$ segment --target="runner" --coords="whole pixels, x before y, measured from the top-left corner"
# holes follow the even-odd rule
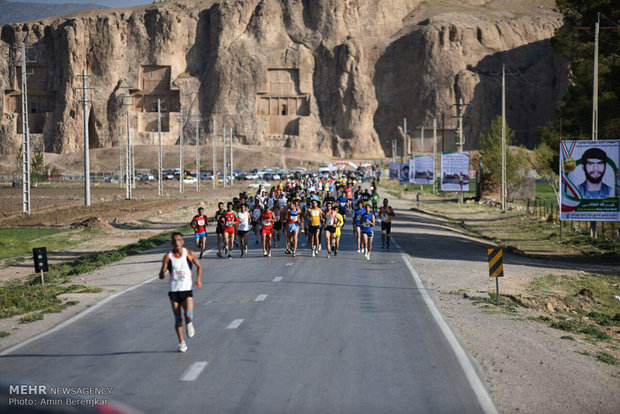
[[[377,190],[375,186],[372,191],[371,197],[372,203],[372,207],[373,213],[376,213],[377,212],[379,197],[378,191]]]
[[[200,248],[200,252],[199,259],[201,259],[205,250],[206,246],[206,226],[208,226],[208,218],[204,214],[204,208],[199,206],[198,210],[198,214],[194,216],[189,225],[194,229],[195,234],[194,234],[196,246]]]
[[[297,248],[298,240],[299,228],[299,224],[301,213],[298,201],[294,201],[291,208],[288,211],[287,217],[288,243],[288,249],[294,258],[295,257]]]
[[[334,237],[334,247],[332,248],[334,252],[334,257],[338,254],[340,238],[341,236],[341,228],[343,227],[344,223],[344,216],[339,212],[336,213],[337,220],[336,225],[336,229]]]
[[[218,257],[222,257],[223,232],[223,227],[220,221],[221,216],[225,213],[224,206],[223,202],[218,202],[218,209],[215,214],[216,229],[217,245],[218,250],[217,255]]]
[[[220,220],[222,224],[223,228],[224,244],[224,255],[227,255],[230,260],[232,258],[231,253],[234,245],[235,233],[235,225],[239,224],[239,220],[233,209],[233,203],[228,201],[227,206],[227,211],[221,215]]]
[[[323,221],[323,212],[318,206],[318,199],[312,199],[312,208],[309,209],[308,214],[309,226],[308,228],[310,247],[312,251],[312,257],[318,256],[319,252],[319,244],[320,238],[319,230],[321,225]]]
[[[375,217],[371,210],[371,206],[366,204],[365,211],[361,216],[362,230],[361,229],[362,236],[362,240],[365,252],[365,258],[370,261],[370,253],[372,249],[372,242],[374,234],[373,231],[375,224]]]
[[[281,210],[279,202],[275,202],[272,211],[275,217],[275,220],[273,224],[273,235],[272,239],[273,247],[277,247],[279,242],[282,229],[281,214]]]
[[[337,198],[338,206],[338,212],[342,215],[343,219],[343,222],[346,215],[349,203],[349,201],[344,190],[342,192],[341,196]]]
[[[357,207],[353,211],[353,231],[356,238],[357,252],[360,253],[361,251],[361,239],[362,241],[361,234],[361,217],[363,213],[364,215],[365,210],[363,207],[363,203],[360,199],[357,203]]]
[[[184,314],[186,324],[187,336],[190,338],[194,336],[195,332],[193,325],[193,314],[194,306],[193,301],[192,278],[192,264],[196,264],[196,278],[195,283],[197,288],[202,288],[202,267],[194,252],[184,248],[183,247],[184,242],[182,233],[174,232],[171,237],[172,251],[164,255],[161,269],[159,275],[159,279],[164,279],[167,273],[169,273],[169,295],[175,322],[175,331],[179,340],[178,351],[183,352],[187,352],[187,346],[183,337],[183,316]]]
[[[262,213],[262,206],[260,202],[257,197],[256,202],[254,208],[252,211],[251,215],[252,219],[252,226],[256,239],[256,244],[259,244],[260,236],[260,217]]]
[[[395,215],[394,211],[392,207],[388,205],[388,200],[386,197],[383,201],[383,208],[382,206],[379,213],[380,215],[382,234],[382,248],[385,248],[386,242],[387,238],[387,249],[391,248],[390,247],[390,240],[392,219]]]
[[[337,222],[336,212],[333,208],[333,203],[329,201],[326,205],[326,212],[324,213],[325,231],[326,242],[328,254],[328,258],[332,258],[332,249],[335,242],[335,237]]]
[[[369,189],[365,189],[360,195],[360,197],[363,202],[364,206],[370,205],[371,195],[368,190]]]
[[[247,247],[249,235],[251,218],[250,214],[247,210],[247,204],[242,204],[238,215],[239,223],[237,233],[239,240],[240,244],[241,256],[239,257],[244,257],[245,253],[247,253]]]
[[[273,224],[276,219],[274,214],[270,209],[269,205],[266,205],[264,211],[261,216],[261,230],[263,250],[263,256],[271,257],[271,246],[273,235]]]

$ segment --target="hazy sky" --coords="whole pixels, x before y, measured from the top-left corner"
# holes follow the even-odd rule
[[[144,4],[151,4],[153,0],[87,0],[9,0],[9,2],[28,2],[53,4],[56,3],[91,3],[98,4],[104,6],[113,8],[131,6],[139,5]]]

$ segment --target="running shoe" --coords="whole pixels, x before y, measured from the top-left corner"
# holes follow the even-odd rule
[[[268,257],[271,257],[271,251],[268,252]]]
[[[360,253],[361,251],[361,250],[359,247],[357,250],[357,253]]]
[[[227,246],[224,251],[224,255],[226,255],[230,256],[229,248]]]
[[[331,259],[332,255],[331,252],[328,252],[327,258]]]
[[[314,249],[312,251],[312,257],[315,257],[316,253]]]
[[[191,322],[187,324],[186,327],[187,336],[190,338],[194,337],[195,333],[195,329],[192,322]]]
[[[184,340],[178,344],[178,348],[177,348],[179,352],[186,352],[188,348]]]
[[[337,250],[334,250],[334,256],[337,256],[338,252]]]
[[[231,254],[228,254],[228,258],[231,259],[232,259],[232,258]]]
[[[318,251],[321,251],[321,247],[322,247],[320,243],[319,242]]]
[[[243,258],[244,256],[244,250],[242,250],[241,253],[240,257]]]
[[[291,251],[288,249],[286,249],[285,252],[285,254],[291,254]]]
[[[296,254],[294,250],[292,253],[292,257],[296,257]]]
[[[267,252],[265,251],[263,251],[263,256],[266,257],[267,256]]]
[[[370,252],[368,252],[365,256],[367,260],[370,260]]]

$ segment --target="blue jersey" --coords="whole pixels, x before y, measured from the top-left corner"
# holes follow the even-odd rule
[[[365,215],[365,208],[359,208],[354,210],[355,216],[355,224],[358,226],[360,226],[361,222],[361,218],[364,213]]]
[[[369,222],[372,223],[373,221],[374,216],[373,212],[369,213],[364,212],[361,216],[361,221],[362,231],[365,232],[372,232],[373,228],[372,224],[367,223]]]
[[[342,196],[337,199],[338,204],[340,209],[346,209],[348,201],[347,197],[346,196]]]

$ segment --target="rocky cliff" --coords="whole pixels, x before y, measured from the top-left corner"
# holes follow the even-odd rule
[[[567,82],[567,66],[552,52],[548,40],[560,23],[546,0],[521,2],[518,10],[509,0],[476,0],[423,2],[419,0],[208,0],[168,2],[134,8],[80,13],[67,18],[3,26],[0,41],[0,87],[4,92],[1,109],[0,148],[9,152],[21,141],[20,94],[19,53],[13,48],[23,41],[28,45],[29,71],[29,121],[33,139],[51,152],[71,152],[81,149],[83,118],[77,75],[87,68],[92,103],[87,114],[91,147],[118,146],[128,107],[130,118],[130,131],[136,143],[156,143],[158,98],[164,110],[162,117],[164,143],[177,143],[182,127],[187,141],[192,142],[197,124],[201,141],[209,142],[214,123],[219,137],[222,125],[233,128],[236,142],[298,148],[339,156],[374,157],[392,154],[390,141],[399,136],[398,126],[406,116],[411,130],[420,125],[430,126],[443,111],[447,130],[456,125],[450,105],[462,98],[468,105],[465,120],[466,148],[476,147],[478,135],[499,111],[500,95],[499,78],[491,75],[505,63],[513,76],[508,79],[508,120],[522,143],[533,145],[535,127],[551,119]],[[446,149],[454,147],[452,139],[444,144]]]

